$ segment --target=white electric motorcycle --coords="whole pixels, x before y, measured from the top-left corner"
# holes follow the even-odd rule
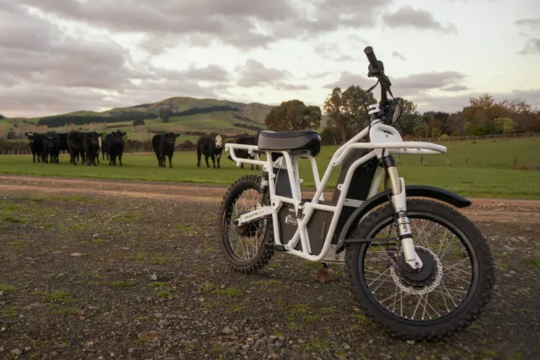
[[[444,146],[422,142],[404,142],[396,129],[391,126],[401,115],[401,99],[392,96],[390,79],[384,74],[383,62],[377,60],[371,46],[364,50],[370,63],[368,75],[377,79],[381,89],[381,103],[366,107],[372,123],[338,149],[333,156],[321,180],[314,157],[320,152],[321,142],[319,134],[313,131],[274,132],[261,131],[257,145],[227,144],[225,148],[238,166],[243,163],[263,166],[262,176],[247,175],[236,181],[224,196],[219,215],[222,248],[228,262],[237,271],[250,274],[264,267],[275,251],[282,251],[312,261],[326,261],[332,248],[336,255],[346,250],[345,262],[351,289],[364,312],[393,335],[404,339],[435,340],[463,329],[479,316],[489,301],[494,283],[493,263],[487,242],[475,225],[453,207],[463,208],[472,205],[470,201],[454,193],[432,186],[407,186],[399,176],[393,154],[437,154],[447,152]],[[317,191],[311,199],[302,198],[298,164],[300,158],[310,162]],[[336,189],[331,199],[324,199],[323,192],[333,169],[342,166]],[[236,151],[247,151],[251,156],[247,158],[236,157]],[[384,191],[377,190],[384,174]],[[370,142],[361,142],[368,135]],[[267,155],[265,160],[260,160],[260,155]]]

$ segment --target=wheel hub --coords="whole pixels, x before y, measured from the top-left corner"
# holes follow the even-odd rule
[[[429,250],[419,247],[415,247],[416,252],[423,264],[422,269],[412,269],[409,264],[406,263],[403,253],[399,254],[397,263],[399,268],[400,279],[408,286],[421,287],[428,285],[436,278],[437,272],[436,258]]]
[[[414,270],[407,265],[403,257],[403,254],[399,254],[397,261],[391,268],[391,275],[396,285],[403,291],[411,294],[420,295],[432,292],[440,284],[443,273],[442,264],[436,255],[428,249],[421,247],[415,247],[416,252],[423,262],[424,264],[423,268],[419,271]]]

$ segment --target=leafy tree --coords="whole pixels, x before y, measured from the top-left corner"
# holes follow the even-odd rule
[[[440,112],[436,112],[433,116],[433,117],[438,123],[440,127],[441,132],[444,133],[450,133],[449,122],[450,113]]]
[[[342,142],[346,142],[346,140],[369,125],[369,117],[364,106],[368,106],[377,102],[371,92],[367,92],[358,86],[351,86],[342,92],[338,87],[333,89],[331,94],[326,99],[324,105],[324,110],[329,116],[331,121],[336,127],[340,133]]]
[[[306,106],[302,101],[296,100],[289,100],[291,101],[282,102],[280,106],[275,108],[266,116],[265,123],[269,130],[280,131],[290,131],[297,130],[316,129],[320,127],[321,113],[320,107],[316,106]]]
[[[395,126],[401,133],[403,135],[411,135],[413,134],[421,138],[422,134],[418,135],[415,133],[415,129],[422,124],[422,118],[420,114],[417,110],[417,105],[412,102],[407,100],[403,100],[402,114]]]
[[[454,113],[449,116],[448,120],[448,124],[449,130],[451,134],[459,136],[463,134],[464,124],[465,126],[466,121],[465,116],[462,111],[457,113]]]
[[[132,122],[134,123],[131,125],[136,126],[144,126],[145,124],[144,120],[143,119],[139,119]]]
[[[351,86],[342,93],[342,111],[345,115],[345,119],[344,123],[348,139],[369,125],[370,119],[365,107],[377,103],[372,92],[367,92],[358,86]]]
[[[5,118],[1,113],[0,116],[0,120],[4,119]]]
[[[422,116],[422,121],[424,125],[425,137],[428,138],[432,127],[433,118],[430,116],[424,114],[423,118]]]
[[[439,137],[441,134],[441,129],[437,127],[433,127],[431,132],[431,136],[434,137]]]
[[[485,135],[487,133],[486,128],[482,125],[472,125],[470,129],[470,135],[477,136],[481,135]]]
[[[346,142],[347,135],[346,134],[345,118],[342,112],[342,93],[340,88],[338,87],[333,89],[331,94],[326,99],[323,107],[325,112],[327,113],[329,117],[332,122],[336,127],[340,133],[342,142]]]
[[[517,125],[512,119],[508,118],[507,118],[503,126],[503,133],[506,134],[511,134],[516,132],[516,129]]]
[[[321,134],[321,140],[323,144],[334,144],[338,141],[339,137],[339,132],[337,128],[335,127],[329,126],[325,128],[324,129]]]
[[[159,118],[163,120],[161,121],[164,123],[169,123],[169,111],[168,109],[160,108],[159,111]]]
[[[463,133],[466,135],[470,135],[471,133],[471,129],[473,125],[471,122],[466,122],[463,127]]]
[[[425,134],[424,129],[425,128],[421,125],[414,127],[414,135],[417,137],[421,137]]]

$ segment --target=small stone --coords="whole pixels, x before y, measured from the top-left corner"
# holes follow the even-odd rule
[[[94,240],[95,239],[99,237],[99,234],[97,233],[93,235]]]
[[[26,347],[24,351],[27,352],[29,352],[33,349],[30,347]]]
[[[342,344],[343,349],[348,350],[352,349],[351,348],[351,346],[349,344],[345,343]]]
[[[254,346],[254,347],[256,351],[261,350],[265,347],[265,343],[264,340],[260,339],[258,340],[257,340]]]
[[[415,343],[415,341],[413,340],[407,340],[407,344],[412,345],[416,344]]]
[[[16,349],[11,350],[11,354],[17,356],[21,355],[22,353],[19,349],[15,348]]]
[[[285,336],[279,336],[279,340],[282,342],[285,342],[286,339]]]
[[[70,256],[75,257],[80,257],[83,255],[80,253],[73,253],[71,254],[70,255]]]
[[[153,341],[157,340],[158,336],[158,333],[155,331],[146,331],[139,333],[138,336],[139,339],[145,341]]]
[[[233,333],[234,331],[230,328],[227,326],[221,330],[222,333],[226,335],[229,335]]]
[[[278,338],[277,336],[273,335],[272,334],[269,338],[271,342],[273,342],[277,340]]]
[[[276,341],[275,344],[276,347],[279,348],[283,345],[282,344],[280,341]]]
[[[450,358],[448,357],[442,357],[441,360],[450,360]]]
[[[170,322],[167,320],[160,320],[158,324],[160,326],[166,326],[170,325]]]
[[[128,351],[129,354],[133,354],[136,350],[136,348],[130,348]]]
[[[247,344],[252,345],[254,343],[254,339],[252,338],[247,338]]]
[[[298,342],[298,344],[303,344],[306,342],[304,340],[300,339],[296,342]]]
[[[243,347],[242,345],[242,349],[245,351],[248,351],[250,347],[250,345],[245,345]]]
[[[162,319],[163,318],[163,314],[159,313],[155,313],[154,316],[154,317],[158,319]]]
[[[154,275],[151,275],[150,279],[153,281],[157,281],[158,279],[157,275],[153,274]]]
[[[197,300],[202,303],[206,300],[205,299],[201,297],[202,298],[200,298]]]

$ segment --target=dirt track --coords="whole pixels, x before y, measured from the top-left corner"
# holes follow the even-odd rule
[[[474,206],[466,211],[488,239],[495,263],[496,281],[492,299],[482,316],[464,331],[442,341],[433,343],[404,342],[390,337],[362,314],[348,288],[348,280],[342,265],[332,264],[335,273],[331,282],[323,284],[315,280],[320,264],[303,261],[284,253],[276,253],[268,266],[257,274],[245,275],[233,272],[224,260],[215,219],[217,208],[225,187],[162,183],[111,181],[17,176],[0,176],[0,359],[169,359],[306,359],[412,359],[540,359],[540,310],[538,300],[540,296],[540,251],[538,221],[540,201],[489,199],[473,199]]]
[[[13,176],[1,175],[0,180],[0,192],[24,192],[28,191],[50,193],[67,193],[149,199],[159,199],[213,203],[219,203],[226,190],[226,186],[218,186],[146,182],[81,179],[23,176]],[[474,221],[487,221],[511,223],[540,223],[540,200],[525,200],[482,198],[471,198],[473,205],[469,208],[461,210]],[[311,190],[307,191],[306,195],[312,194]]]

